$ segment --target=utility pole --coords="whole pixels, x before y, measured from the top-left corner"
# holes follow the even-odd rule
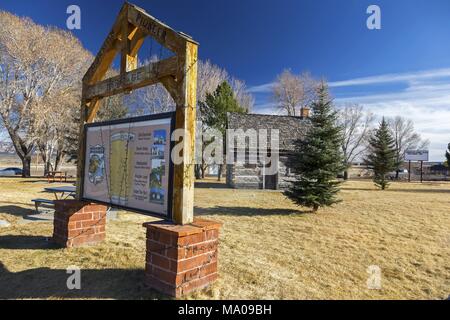
[[[409,160],[408,176],[408,182],[411,182],[411,160]]]
[[[421,161],[421,183],[423,183],[423,161]]]

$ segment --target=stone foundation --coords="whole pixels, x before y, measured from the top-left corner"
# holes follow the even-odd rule
[[[93,204],[81,201],[73,200],[60,200],[55,202],[53,241],[57,244],[67,248],[80,246],[97,244],[105,239],[106,231],[106,217],[107,207],[102,205]]]
[[[178,298],[190,292],[203,288],[207,286],[217,279],[218,275],[217,269],[219,232],[221,224],[216,222],[200,219],[196,219],[193,224],[183,226],[171,224],[167,222],[145,223],[143,226],[147,228],[147,244],[145,278],[146,284],[150,287],[164,294]]]

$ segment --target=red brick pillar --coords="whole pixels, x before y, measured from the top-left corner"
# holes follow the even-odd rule
[[[162,293],[178,298],[194,290],[204,288],[217,279],[218,275],[217,269],[219,232],[221,224],[216,222],[200,219],[196,219],[193,224],[183,226],[171,224],[167,222],[145,223],[144,225],[147,229],[147,244],[145,278],[146,284],[150,287]]]
[[[102,205],[93,204],[75,200],[60,200],[55,202],[54,226],[53,239],[54,242],[65,247],[76,247],[95,244],[101,242],[105,239],[106,215],[107,207]]]

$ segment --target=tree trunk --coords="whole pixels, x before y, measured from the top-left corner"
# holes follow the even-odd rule
[[[59,167],[61,163],[61,161],[63,157],[63,152],[59,150],[58,150],[56,154],[54,165],[54,167],[53,165],[55,171],[58,171],[59,169]]]
[[[27,178],[31,176],[31,156],[25,156],[22,160],[22,176],[23,178]]]
[[[43,162],[44,170],[44,176],[47,176],[50,170],[51,163],[50,162],[50,161],[46,155],[46,153],[41,150],[40,149],[41,158]]]
[[[44,176],[48,176],[47,175],[50,170],[49,169],[49,161],[47,155],[46,149],[44,145],[38,144],[38,148],[41,159],[43,163],[44,169]]]
[[[348,170],[345,170],[344,173],[344,179],[346,182],[349,178],[349,174]]]
[[[206,175],[206,173],[207,165],[203,164],[201,166],[201,175],[202,179],[205,179]]]
[[[4,120],[5,126],[7,129],[17,155],[18,155],[22,162],[22,177],[26,178],[31,176],[31,161],[32,157],[33,143],[27,146],[25,143],[16,132],[9,130],[10,128],[6,125]]]
[[[195,165],[195,177],[197,180],[201,179],[201,165],[197,165],[199,164]]]
[[[223,165],[221,165],[223,164],[219,165],[218,172],[218,181],[220,182],[222,177]]]
[[[47,176],[50,171],[52,171],[52,166],[51,161],[50,159],[46,159],[45,163],[44,164],[44,176]]]

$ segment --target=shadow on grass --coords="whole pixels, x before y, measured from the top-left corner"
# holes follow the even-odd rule
[[[14,216],[23,217],[30,215],[33,215],[35,212],[36,211],[32,209],[28,209],[14,205],[7,205],[5,206],[0,206],[0,214],[6,214]]]
[[[51,242],[51,238],[40,236],[32,236],[10,235],[5,236],[0,236],[0,249],[19,250],[39,250],[54,249],[58,249],[58,246]]]
[[[43,183],[48,183],[47,180],[43,179],[35,178],[22,178],[25,179],[18,182],[21,183],[25,183],[29,184],[32,183],[30,184],[40,183],[45,184]]]
[[[311,213],[311,211],[280,208],[262,208],[240,207],[225,207],[218,206],[210,208],[204,208],[194,207],[194,215],[220,215],[243,216],[261,216],[300,215]]]
[[[41,205],[38,212],[36,212],[35,208],[31,209],[27,209],[19,206],[10,205],[8,206],[0,206],[0,214],[5,214],[20,217],[24,220],[30,222],[53,222],[53,217],[54,207],[46,205]]]
[[[227,184],[219,182],[202,181],[198,181],[196,182],[195,183],[195,188],[204,189],[230,189],[227,185]]]
[[[67,179],[67,181],[64,181],[64,180],[61,182],[57,179],[58,180],[53,182],[53,181],[49,183],[47,178],[46,177],[42,177],[35,176],[27,178],[17,177],[17,179],[21,179],[22,180],[18,182],[21,183],[44,183],[50,186],[54,185],[63,184],[72,184],[76,183],[76,179],[70,178],[72,179]]]
[[[450,194],[450,189],[405,189],[389,188],[384,192],[388,192],[409,193],[441,193],[445,194],[446,193]],[[382,190],[374,188],[344,188],[341,190],[346,191],[382,191]]]
[[[58,269],[40,268],[27,270],[19,272],[9,272],[0,261],[0,299],[41,299],[54,298],[77,299],[119,299],[123,300],[152,299],[169,299],[168,297],[157,293],[144,285],[144,270],[140,269],[81,269],[81,290],[68,290],[67,285],[68,279],[73,273],[68,274],[66,269]]]

